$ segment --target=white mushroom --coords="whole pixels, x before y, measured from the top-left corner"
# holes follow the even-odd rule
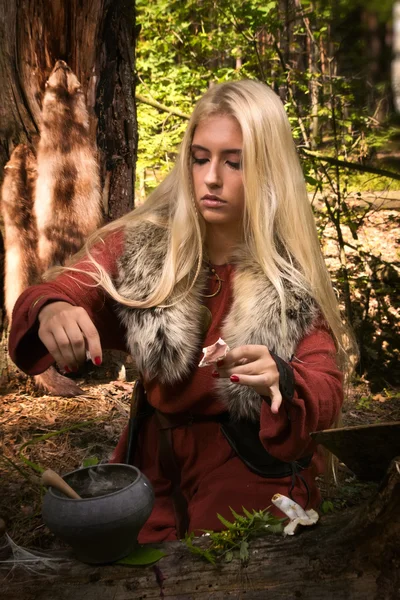
[[[285,527],[283,532],[287,535],[293,535],[297,529],[299,525],[307,526],[314,525],[319,519],[319,515],[315,510],[311,509],[305,511],[298,503],[283,495],[279,494],[275,494],[272,498],[271,502],[291,520]]]

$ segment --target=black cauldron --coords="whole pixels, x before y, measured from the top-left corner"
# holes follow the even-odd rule
[[[44,497],[42,512],[44,522],[54,534],[71,546],[77,559],[89,564],[102,564],[116,561],[126,556],[135,549],[139,532],[150,515],[154,504],[154,491],[149,481],[136,467],[123,464],[103,464],[95,466],[79,469],[64,475],[63,478],[82,498],[72,500],[51,486]]]

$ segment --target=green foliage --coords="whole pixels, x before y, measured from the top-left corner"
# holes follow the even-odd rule
[[[82,466],[83,468],[87,467],[91,467],[96,465],[99,463],[99,459],[95,456],[91,456],[86,458],[82,461]]]
[[[335,511],[335,507],[332,501],[326,500],[322,502],[321,507],[320,509],[323,515],[325,515]]]
[[[136,548],[133,552],[126,557],[122,559],[118,560],[116,564],[121,564],[133,566],[144,566],[151,565],[157,562],[162,558],[166,556],[165,553],[157,549],[148,546],[142,545]]]
[[[266,82],[279,94],[284,102],[298,146],[319,148],[331,156],[341,156],[357,161],[370,160],[378,148],[383,147],[393,135],[393,131],[375,118],[371,104],[377,105],[388,93],[387,84],[382,81],[373,86],[366,85],[368,70],[368,40],[362,25],[361,10],[365,10],[365,3],[355,0],[302,0],[296,4],[288,4],[288,14],[279,0],[245,0],[239,3],[228,0],[145,1],[136,0],[137,20],[141,28],[137,46],[138,94],[190,115],[193,105],[212,83],[245,78],[258,79]],[[173,166],[179,144],[186,126],[185,119],[138,101],[139,148],[137,170],[141,198],[154,188]],[[383,21],[389,19],[391,10],[389,1],[378,3],[370,0],[367,7]],[[304,171],[311,176],[316,164],[306,158]],[[349,40],[348,30],[355,30]]]
[[[149,3],[143,0],[137,0],[136,4],[141,31],[137,48],[138,93],[171,107],[177,108],[184,113],[190,113],[193,105],[206,90],[211,82],[219,82],[244,76],[235,71],[235,57],[240,51],[238,44],[238,36],[231,25],[231,17],[223,14],[229,5],[226,1],[220,2],[168,2],[161,0]],[[146,191],[153,188],[173,165],[179,143],[186,127],[186,120],[139,102],[138,107],[138,124],[140,135],[137,169]]]
[[[205,533],[209,540],[209,546],[205,549],[193,544],[194,534],[186,535],[185,542],[190,551],[214,565],[223,558],[227,562],[231,562],[235,557],[239,558],[242,563],[246,563],[249,558],[249,542],[251,538],[268,534],[281,533],[283,530],[282,522],[286,519],[279,519],[270,514],[268,510],[256,511],[251,512],[242,507],[244,515],[240,515],[231,508],[230,509],[234,518],[232,522],[225,519],[222,515],[218,514],[218,518],[226,529],[220,532],[206,530]]]
[[[372,406],[373,400],[371,396],[361,396],[357,402],[355,407],[359,410],[365,410],[365,409],[369,410]]]
[[[378,488],[378,484],[374,482],[365,482],[357,480],[355,477],[348,477],[345,481],[339,488],[335,488],[335,493],[338,494],[324,501],[323,505],[327,508],[326,512],[322,511],[324,514],[341,511],[347,508],[358,506],[371,498]]]

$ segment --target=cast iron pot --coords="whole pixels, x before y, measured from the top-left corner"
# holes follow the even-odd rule
[[[83,499],[71,499],[50,486],[44,498],[42,512],[44,522],[54,534],[71,546],[77,559],[90,564],[102,564],[116,561],[126,556],[135,549],[139,532],[150,515],[154,504],[154,491],[149,481],[136,467],[123,464],[103,464],[95,466],[79,469],[64,475],[63,478]]]

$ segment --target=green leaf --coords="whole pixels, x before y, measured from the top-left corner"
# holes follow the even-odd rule
[[[99,463],[99,459],[97,457],[93,456],[85,458],[82,462],[82,468],[94,466],[98,464]]]
[[[268,525],[268,529],[270,533],[277,534],[282,532],[284,528],[283,524],[282,522],[277,524],[272,524]],[[283,521],[287,519],[283,519],[282,521]]]
[[[244,522],[245,520],[245,518],[241,515],[240,515],[234,511],[235,510],[230,507],[229,507],[231,511],[233,516],[238,523],[240,524]],[[253,516],[249,517],[252,518],[252,517]]]
[[[126,557],[116,562],[115,564],[124,564],[134,566],[141,566],[150,565],[156,562],[167,555],[165,553],[157,549],[146,546],[138,546],[133,552]]]
[[[221,523],[229,530],[234,526],[234,524],[230,522],[223,517],[221,515],[217,513],[217,516]]]
[[[334,509],[334,504],[330,501],[326,500],[322,503],[321,507],[321,511],[323,514],[327,514],[330,512],[334,512],[335,508]]]
[[[225,557],[225,561],[227,562],[231,562],[233,559],[233,553],[232,551],[228,551],[227,553],[226,551]]]
[[[239,553],[241,561],[247,561],[249,557],[248,548],[248,542],[244,540],[244,541],[241,542],[240,547],[240,551]]]
[[[316,179],[309,175],[305,175],[305,179],[307,183],[313,186],[317,186],[319,182]]]
[[[250,519],[254,518],[253,517],[253,516],[246,508],[242,506],[243,513]]]

